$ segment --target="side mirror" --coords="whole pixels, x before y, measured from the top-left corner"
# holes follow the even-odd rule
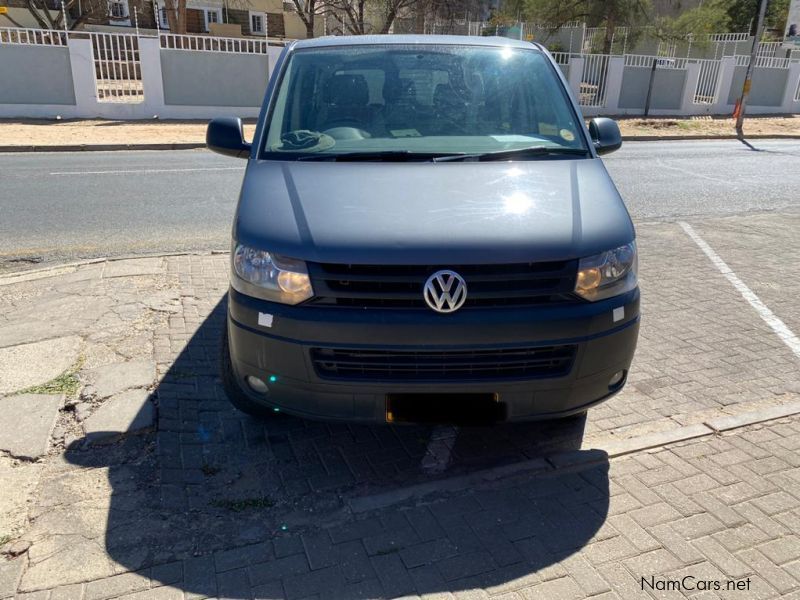
[[[621,147],[622,143],[622,139],[618,124],[612,119],[608,118],[598,117],[591,120],[589,124],[589,132],[597,153],[601,155],[613,152]]]
[[[208,148],[214,152],[224,155],[239,158],[248,158],[251,150],[251,144],[245,141],[242,122],[241,118],[231,117],[215,118],[208,124],[206,136],[206,144]]]

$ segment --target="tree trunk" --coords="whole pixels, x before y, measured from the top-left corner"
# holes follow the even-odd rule
[[[397,13],[396,8],[396,4],[392,3],[391,7],[390,7],[380,32],[382,34],[387,34],[391,28]]]
[[[315,24],[314,22],[313,15],[312,17],[309,21],[305,23],[306,27],[306,35],[307,39],[309,39],[314,38],[315,34],[314,28]]]
[[[603,47],[603,54],[611,54],[612,50],[614,36],[616,25],[616,17],[614,3],[613,1],[608,3],[608,11],[606,17],[604,42]]]
[[[30,13],[34,18],[42,29],[51,29],[50,25],[39,12],[39,8],[36,6],[32,0],[27,0],[26,5]]]
[[[177,33],[183,34],[187,34],[187,13],[186,0],[178,0],[178,4],[177,25],[178,29]]]
[[[415,16],[415,22],[414,27],[415,33],[420,34],[425,34],[425,23],[426,11],[424,5],[420,2],[417,7],[417,10]]]

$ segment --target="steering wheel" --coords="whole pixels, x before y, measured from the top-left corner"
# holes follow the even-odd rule
[[[337,140],[361,139],[370,138],[372,134],[360,128],[346,125],[339,125],[334,122],[334,126],[325,129],[324,133]]]
[[[354,116],[352,117],[343,116],[341,117],[336,117],[325,123],[326,129],[329,129],[342,126],[349,127],[359,128],[364,125],[364,120]]]

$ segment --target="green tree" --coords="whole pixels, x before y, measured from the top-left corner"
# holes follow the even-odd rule
[[[538,21],[548,23],[556,27],[571,21],[582,21],[591,26],[604,27],[605,31],[601,51],[607,54],[611,52],[615,30],[619,27],[634,27],[647,24],[651,6],[649,0],[526,0],[525,17]]]
[[[730,31],[730,18],[727,5],[731,0],[710,0],[697,7],[684,12],[676,17],[656,17],[651,20],[655,37],[662,40],[676,42],[686,40],[689,36],[702,46],[709,34]]]
[[[761,0],[718,0],[724,6],[728,16],[731,31],[740,32],[748,31],[754,35],[755,24]],[[766,29],[776,29],[782,32],[785,26],[788,13],[789,0],[769,0],[765,20]]]

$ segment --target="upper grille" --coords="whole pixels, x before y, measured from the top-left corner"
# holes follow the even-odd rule
[[[311,360],[319,377],[332,379],[395,380],[411,381],[493,379],[558,377],[569,373],[576,353],[576,345],[499,349],[453,350],[377,350],[318,348],[311,348]]]
[[[573,294],[578,260],[567,261],[486,265],[356,265],[321,263],[307,263],[315,294],[314,304],[349,307],[428,308],[422,296],[424,283],[431,274],[441,269],[452,269],[465,279],[468,291],[465,307],[522,306],[574,302],[578,301]]]

